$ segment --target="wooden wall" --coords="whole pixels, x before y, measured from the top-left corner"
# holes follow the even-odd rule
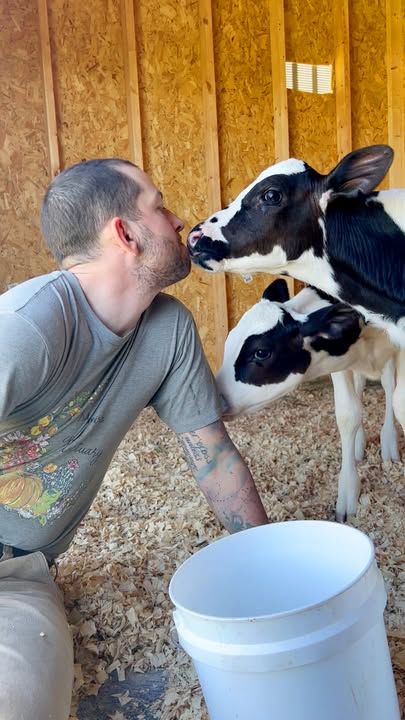
[[[0,247],[0,289],[55,267],[40,238],[38,215],[43,192],[55,171],[84,158],[107,156],[128,157],[142,163],[164,194],[166,203],[186,221],[186,231],[220,204],[228,203],[257,173],[280,157],[299,156],[321,171],[330,169],[342,154],[357,146],[390,141],[397,153],[388,184],[404,184],[403,111],[404,0],[334,0],[329,4],[303,0],[216,1],[211,8],[211,0],[96,0],[4,0],[0,5],[0,208],[2,233]],[[192,309],[211,363],[217,367],[226,331],[259,296],[270,277],[259,274],[249,286],[236,276],[214,278],[194,268],[190,277],[171,290]],[[325,96],[286,91],[283,78],[284,56],[287,60],[334,65],[336,93]]]
[[[40,239],[38,216],[38,207],[48,180],[48,168],[44,111],[44,98],[41,73],[38,20],[36,7],[19,0],[8,0],[0,4],[0,210],[1,224],[0,251],[0,290],[4,290],[8,283],[22,281],[28,277],[46,272],[52,262],[44,249]]]

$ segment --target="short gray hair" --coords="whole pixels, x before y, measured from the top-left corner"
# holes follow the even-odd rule
[[[83,261],[96,258],[99,251],[99,236],[107,221],[116,215],[128,220],[138,220],[140,216],[136,204],[141,188],[136,181],[125,172],[125,166],[138,167],[129,161],[116,158],[107,158],[83,161],[68,168],[55,177],[47,189],[41,208],[41,229],[49,249],[60,264],[68,257],[74,257]]]

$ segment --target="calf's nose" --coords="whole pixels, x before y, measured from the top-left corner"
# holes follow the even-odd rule
[[[203,234],[201,229],[193,229],[189,234],[187,239],[188,245],[192,248],[194,248]]]

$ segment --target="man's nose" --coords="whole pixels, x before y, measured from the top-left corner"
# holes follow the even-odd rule
[[[172,212],[173,220],[173,225],[176,232],[181,232],[184,228],[184,224],[182,220],[177,216],[173,213]]]
[[[195,247],[198,241],[202,236],[203,235],[202,230],[198,228],[199,229],[194,229],[190,232],[188,236],[188,240],[187,240],[190,247]]]

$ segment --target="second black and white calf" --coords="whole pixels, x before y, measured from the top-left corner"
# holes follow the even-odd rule
[[[292,391],[302,383],[331,373],[334,387],[336,417],[342,445],[342,467],[340,472],[336,515],[339,521],[356,512],[360,485],[355,459],[361,459],[364,449],[364,433],[362,429],[362,408],[361,395],[365,378],[381,379],[386,395],[386,413],[381,435],[382,459],[399,459],[393,410],[405,433],[405,385],[395,378],[405,360],[405,352],[392,345],[386,333],[364,323],[362,317],[349,307],[322,296],[312,288],[306,288],[291,300],[286,301],[286,288],[280,279],[268,287],[261,301],[248,310],[228,336],[225,345],[223,364],[217,376],[218,388],[224,400],[227,417],[255,411],[268,406],[275,400]],[[316,408],[308,408],[308,412],[316,412]]]
[[[274,274],[287,274],[315,286],[355,308],[370,322],[388,331],[392,340],[405,348],[405,190],[373,192],[390,167],[394,152],[384,144],[356,150],[348,155],[327,175],[322,175],[301,160],[290,159],[267,168],[227,207],[197,225],[189,234],[188,247],[193,261],[208,271],[227,271],[245,274],[255,272],[270,272]]]

